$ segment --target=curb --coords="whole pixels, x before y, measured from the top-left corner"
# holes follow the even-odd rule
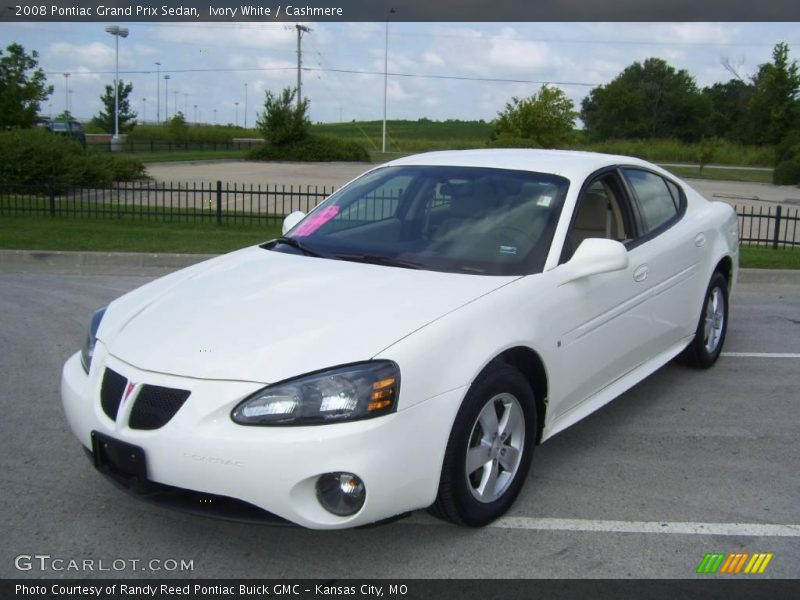
[[[72,275],[161,275],[219,256],[214,254],[131,253],[117,252],[92,252],[5,250],[0,249],[0,272],[15,273],[50,273]],[[755,269],[741,268],[739,272],[738,285],[769,285],[800,286],[800,270],[784,269]]]
[[[0,250],[0,272],[33,273],[48,273],[72,275],[162,275],[217,256],[213,254],[130,253],[116,252],[27,251],[23,250]]]

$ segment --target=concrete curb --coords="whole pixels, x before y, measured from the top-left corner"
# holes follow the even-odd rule
[[[114,252],[29,251],[25,250],[0,250],[0,272],[33,273],[49,273],[87,275],[156,275],[165,274],[217,256],[213,254],[132,253]],[[769,285],[800,286],[800,270],[740,269],[738,283],[742,285]]]
[[[0,271],[23,273],[50,273],[88,275],[162,275],[217,256],[212,254],[131,253],[115,252],[27,251],[23,250],[0,250]]]

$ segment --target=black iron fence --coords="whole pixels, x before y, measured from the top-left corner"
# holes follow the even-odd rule
[[[275,223],[296,210],[308,212],[335,191],[332,186],[248,185],[225,183],[168,183],[146,182],[118,183],[107,187],[77,188],[61,191],[54,184],[34,189],[0,184],[0,215],[33,214],[56,216],[106,218],[124,218],[142,220],[204,222],[220,224],[235,223]],[[741,244],[781,248],[800,247],[800,209],[778,205],[765,207],[743,206],[736,207],[739,223],[739,236]],[[360,214],[379,209],[382,213],[390,210],[399,199],[395,197],[368,199],[374,201],[357,203],[350,218],[372,220],[374,216]]]
[[[197,151],[220,151],[247,150],[259,145],[260,140],[237,139],[222,141],[175,141],[159,139],[138,139],[128,137],[121,145],[120,150],[127,153]],[[110,139],[101,141],[94,140],[87,142],[87,148],[92,151],[109,152],[113,149]]]
[[[798,233],[799,209],[778,205],[776,206],[758,206],[737,207],[737,214],[739,222],[739,235],[740,243],[747,245],[764,246],[775,248],[792,248],[800,245],[800,237]]]
[[[0,215],[31,215],[35,214],[55,216],[129,219],[159,221],[207,222],[216,224],[274,222],[295,211],[308,212],[334,192],[333,186],[247,185],[218,182],[211,183],[126,182],[100,187],[59,190],[58,186],[50,185],[34,189],[0,184]]]

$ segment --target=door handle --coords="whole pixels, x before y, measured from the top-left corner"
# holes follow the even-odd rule
[[[649,266],[646,264],[638,266],[634,271],[633,276],[634,281],[639,282],[645,281],[649,273]]]

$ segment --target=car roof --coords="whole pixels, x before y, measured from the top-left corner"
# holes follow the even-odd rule
[[[660,171],[655,165],[633,157],[578,151],[531,149],[478,149],[469,150],[433,152],[418,154],[397,159],[386,164],[390,166],[463,166],[507,169],[556,174],[572,179],[579,179],[601,168],[620,164],[645,166]]]

